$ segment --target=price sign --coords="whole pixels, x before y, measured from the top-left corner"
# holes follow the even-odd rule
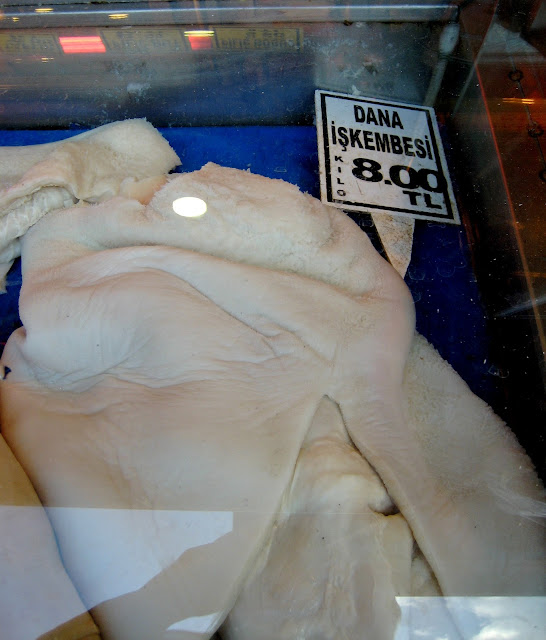
[[[323,202],[346,210],[379,212],[458,224],[460,222],[434,112],[430,107],[364,98],[322,91],[316,91],[316,111],[321,183],[321,197]]]

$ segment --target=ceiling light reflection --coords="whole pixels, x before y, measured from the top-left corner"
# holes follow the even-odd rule
[[[207,205],[205,201],[196,197],[186,197],[178,198],[172,202],[173,210],[179,215],[185,217],[198,217],[203,215],[207,210]]]
[[[184,35],[188,37],[190,36],[197,37],[212,37],[214,34],[214,30],[189,30],[184,32]]]
[[[534,104],[536,99],[532,98],[516,98],[510,97],[512,98],[504,98],[503,97],[502,102],[508,103],[523,104]]]

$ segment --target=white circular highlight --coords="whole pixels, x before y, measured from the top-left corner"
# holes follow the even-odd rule
[[[207,210],[207,205],[205,201],[199,198],[187,196],[185,197],[178,198],[172,202],[173,210],[179,215],[185,217],[198,217],[203,215]]]

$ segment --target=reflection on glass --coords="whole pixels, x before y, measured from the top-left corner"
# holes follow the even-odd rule
[[[211,37],[215,34],[213,30],[192,30],[190,31],[186,31],[185,30],[184,35],[188,37]]]
[[[505,98],[502,98],[502,102],[504,103],[521,104],[535,104],[535,101],[536,102],[534,98],[522,98],[509,97]]]
[[[198,217],[204,214],[207,210],[207,206],[206,202],[199,198],[195,197],[188,197],[180,197],[173,201],[173,210],[179,215],[185,217]]]
[[[188,39],[190,46],[192,50],[201,49],[207,49],[212,48],[212,38],[214,35],[214,30],[192,30],[190,31],[185,31],[184,34]]]
[[[394,640],[407,640],[418,637],[424,640],[494,640],[542,640],[546,621],[546,598],[541,597],[398,597],[397,601],[401,608],[402,618]]]
[[[54,526],[76,532],[82,542],[81,548],[86,548],[86,571],[80,583],[89,607],[139,590],[173,564],[188,550],[213,543],[233,530],[233,511],[185,511],[181,510],[49,507],[47,512]],[[109,580],[104,580],[105,575],[109,576]]]
[[[104,53],[106,50],[104,43],[99,35],[95,36],[59,36],[59,42],[62,49],[65,54],[82,53]]]
[[[211,632],[215,627],[219,617],[222,614],[216,613],[206,615],[190,617],[175,623],[168,627],[167,631],[187,631],[197,633],[204,633]]]

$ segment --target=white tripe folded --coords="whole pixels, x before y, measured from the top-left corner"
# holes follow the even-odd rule
[[[1,362],[11,370],[1,384],[3,434],[46,506],[67,572],[106,640],[208,639],[216,632],[229,640],[393,639],[399,618],[397,595],[536,595],[543,592],[543,528],[535,517],[544,493],[531,464],[509,431],[414,329],[412,296],[395,270],[376,253],[365,234],[348,217],[283,182],[208,163],[202,170],[170,178],[147,205],[120,195],[95,205],[50,212],[22,237],[23,281],[19,306],[23,327],[11,335]],[[172,201],[189,196],[205,200],[208,211],[200,218],[184,218],[173,212]]]
[[[137,181],[164,175],[181,162],[168,143],[151,124],[141,118],[108,124],[61,141],[44,144],[19,147],[0,147],[0,284],[2,283],[14,259],[20,255],[19,238],[46,213],[71,206],[77,202],[99,202],[118,194],[124,181],[133,180]]]

